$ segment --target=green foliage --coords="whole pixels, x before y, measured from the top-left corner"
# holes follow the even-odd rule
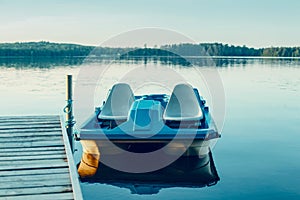
[[[0,44],[0,56],[5,57],[14,56],[18,57],[22,56],[31,57],[75,57],[82,56],[84,57],[88,55],[104,57],[109,56],[123,55],[130,56],[171,56],[166,51],[183,56],[255,56],[278,57],[300,57],[300,47],[276,47],[255,49],[244,46],[235,46],[226,44],[216,43],[188,44],[174,44],[161,46],[162,51],[156,48],[153,49],[149,48],[145,48],[138,50],[138,48],[122,48],[100,47],[86,46],[74,44],[69,44],[53,43],[42,41],[41,42],[9,43],[4,43]],[[129,52],[134,51],[134,54]]]
[[[270,48],[264,48],[262,54],[262,56],[275,57],[300,57],[300,48],[298,47],[285,47],[277,48],[272,47]]]
[[[216,43],[204,43],[200,44],[182,44],[166,45],[161,47],[164,49],[170,51],[183,56],[255,56],[276,57],[300,57],[300,47],[279,47],[263,48],[257,49],[244,46],[235,46],[226,44]]]
[[[43,42],[34,42],[18,43],[20,42],[14,43],[4,43],[0,44],[0,56],[47,56],[51,57],[64,56],[85,56],[89,54],[89,52],[94,48],[90,46],[85,46],[73,44],[62,44],[46,42],[42,41]]]
[[[162,48],[173,52],[183,56],[260,56],[262,51],[261,49],[247,48],[249,47],[243,46],[230,46],[226,44],[225,45],[220,43],[203,43],[201,44],[184,44],[166,45],[162,47]]]

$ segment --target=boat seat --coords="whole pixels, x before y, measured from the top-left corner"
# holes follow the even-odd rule
[[[203,119],[203,114],[201,109],[199,103],[192,86],[188,84],[179,84],[174,87],[174,88],[163,115],[163,119],[166,121],[198,121],[202,119]]]
[[[102,109],[102,110],[98,116],[98,119],[105,120],[125,121],[127,120],[129,111],[131,106],[134,101],[134,95],[129,85],[125,83],[118,83],[113,86],[105,103]]]

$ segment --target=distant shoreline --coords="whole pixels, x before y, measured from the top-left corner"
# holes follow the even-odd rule
[[[282,57],[276,56],[278,57],[272,56],[183,56],[183,58],[196,59],[241,59],[296,59],[296,60],[300,59],[300,55],[299,57]],[[26,58],[31,59],[29,58],[35,59],[35,58],[39,59],[43,59],[58,58],[56,59],[63,58],[78,58],[78,59],[82,58],[84,59],[88,57],[89,56],[0,56],[0,59],[9,59],[9,58],[13,59]],[[113,59],[117,59],[113,56],[100,56],[98,57],[92,57],[90,58],[100,59],[104,59],[102,60],[108,59],[106,60]],[[153,58],[150,56],[133,56],[129,58]],[[165,58],[163,57],[168,58],[168,56],[160,56],[158,57]]]
[[[158,48],[125,48],[105,47],[87,46],[75,44],[59,43],[54,43],[42,41],[40,42],[27,42],[5,43],[0,43],[0,58],[9,57],[85,57],[89,55],[96,57],[110,57],[121,56],[125,54],[130,57],[151,57],[156,56],[160,57],[167,56],[171,56],[166,52],[171,52],[175,55],[192,58],[210,56],[217,58],[227,58],[232,57],[243,58],[241,57],[249,58],[253,57],[254,58],[300,58],[300,47],[279,47],[257,48],[251,48],[244,46],[236,46],[220,43],[178,44],[164,45]]]

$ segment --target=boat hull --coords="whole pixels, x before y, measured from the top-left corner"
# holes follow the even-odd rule
[[[84,153],[100,155],[115,155],[122,154],[124,151],[136,153],[147,153],[157,151],[166,155],[174,156],[178,155],[179,156],[199,156],[207,154],[210,150],[215,144],[217,140],[217,138],[213,139],[206,140],[200,139],[196,139],[192,141],[186,140],[81,140],[81,145],[82,143]]]

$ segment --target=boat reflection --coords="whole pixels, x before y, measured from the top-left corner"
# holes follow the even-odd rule
[[[98,161],[100,160],[100,155],[96,154],[95,155],[83,153],[81,161],[78,166],[78,172],[80,176],[81,182],[109,184],[117,187],[130,189],[132,194],[157,194],[160,190],[165,188],[180,187],[198,188],[202,187],[215,185],[220,180],[214,162],[211,151],[210,152],[200,157],[182,157],[175,161],[175,162],[164,168],[153,172],[143,173],[132,173],[122,172],[111,168]]]

